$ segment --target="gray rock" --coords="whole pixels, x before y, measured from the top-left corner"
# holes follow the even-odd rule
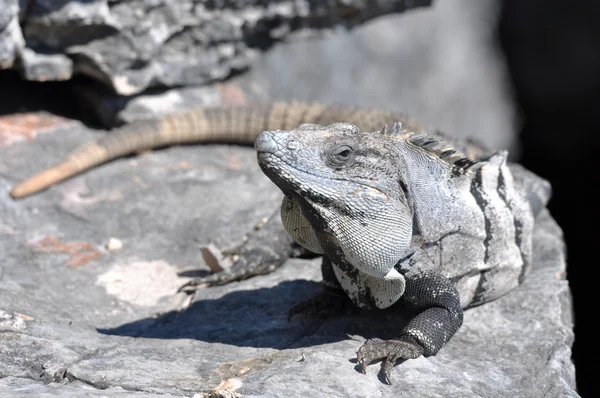
[[[168,87],[207,83],[228,77],[233,72],[247,69],[253,54],[288,36],[290,32],[300,29],[317,30],[341,26],[350,27],[386,13],[398,12],[430,4],[430,0],[407,1],[403,0],[347,0],[343,1],[289,0],[274,2],[266,0],[180,1],[151,0],[115,1],[101,0],[79,1],[67,0],[30,2],[11,0],[4,0],[0,3],[5,11],[0,19],[0,68],[22,68],[24,78],[32,80],[62,80],[74,73],[81,73],[93,78],[120,95],[133,95],[151,87]],[[27,48],[40,56],[30,56],[25,64],[16,63],[23,56],[24,38],[27,42]],[[72,69],[63,61],[65,56],[73,60]],[[30,73],[42,67],[45,73]],[[52,56],[51,61],[42,55]]]
[[[28,48],[24,48],[21,54],[21,74],[24,79],[43,82],[50,80],[67,80],[72,77],[73,67],[73,63],[71,59],[62,54],[44,54],[36,53]]]
[[[393,386],[384,385],[377,376],[378,365],[371,366],[365,376],[356,370],[353,358],[363,340],[373,335],[393,335],[387,320],[392,314],[365,314],[331,320],[315,331],[286,320],[286,310],[319,290],[319,260],[292,260],[271,274],[220,287],[200,289],[195,299],[176,291],[191,275],[207,272],[198,252],[199,245],[210,242],[221,248],[235,242],[277,206],[281,194],[259,170],[253,149],[216,145],[175,147],[112,162],[25,200],[12,202],[7,193],[15,181],[59,159],[76,145],[98,135],[78,125],[41,135],[31,142],[19,142],[0,149],[0,286],[0,396],[15,396],[189,396],[227,386],[246,397],[303,397],[312,395],[336,397],[395,396],[576,397],[573,366],[570,360],[573,321],[569,288],[565,278],[565,258],[561,230],[546,212],[542,214],[535,234],[533,271],[522,286],[497,301],[466,311],[464,325],[443,350],[434,357],[406,361],[394,369]],[[111,237],[123,241],[123,249],[109,252],[104,246]]]
[[[25,47],[25,42],[19,24],[19,3],[15,0],[0,0],[0,8],[3,12],[0,12],[0,69],[6,69],[12,67],[19,54]]]
[[[167,394],[158,394],[130,391],[125,390],[120,387],[110,387],[106,389],[97,389],[80,382],[74,381],[68,384],[54,383],[45,384],[33,382],[29,379],[9,376],[0,378],[0,394],[4,397],[27,397],[29,396],[43,398],[52,397],[78,398],[83,396],[92,397],[145,398],[170,396]]]

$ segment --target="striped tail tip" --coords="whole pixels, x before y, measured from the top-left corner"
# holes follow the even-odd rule
[[[65,171],[64,168],[57,166],[41,172],[31,177],[20,183],[11,190],[9,194],[13,199],[21,199],[46,189],[54,184],[74,175]]]

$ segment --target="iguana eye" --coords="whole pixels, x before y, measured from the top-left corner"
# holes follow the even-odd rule
[[[351,147],[347,145],[343,145],[343,146],[338,147],[335,152],[335,156],[340,159],[345,159],[349,158],[352,152],[353,151]]]
[[[351,152],[349,149],[344,149],[344,150],[338,153],[338,156],[342,158],[348,158]]]
[[[335,148],[330,152],[328,157],[330,162],[333,166],[340,166],[344,164],[351,159],[354,152],[353,148],[348,145],[342,145]]]

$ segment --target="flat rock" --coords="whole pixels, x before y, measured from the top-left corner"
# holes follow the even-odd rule
[[[234,243],[277,206],[282,194],[259,170],[253,149],[221,145],[174,147],[108,163],[25,200],[13,201],[8,196],[9,189],[20,179],[58,160],[76,145],[100,135],[75,122],[25,141],[13,141],[0,148],[0,277],[0,396],[188,396],[228,388],[246,397],[303,397],[311,395],[338,397],[406,397],[475,396],[498,397],[576,397],[573,366],[570,359],[573,323],[569,288],[565,278],[565,252],[560,229],[545,211],[541,216],[534,236],[534,268],[524,284],[497,301],[466,311],[464,325],[437,356],[407,361],[394,368],[393,386],[382,384],[376,363],[363,375],[355,369],[354,354],[366,337],[391,334],[388,313],[364,314],[333,319],[314,331],[286,318],[288,308],[319,291],[319,260],[291,260],[271,274],[228,285],[201,289],[194,298],[176,290],[191,276],[208,272],[199,255],[199,245],[211,242],[220,248]],[[105,245],[112,237],[122,242],[120,250],[108,250]]]

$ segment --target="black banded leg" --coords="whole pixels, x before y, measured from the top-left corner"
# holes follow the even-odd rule
[[[428,356],[436,354],[448,341],[462,325],[463,313],[459,295],[453,283],[441,275],[433,273],[424,273],[422,274],[405,275],[406,286],[403,298],[404,302],[420,311],[416,317],[412,319],[402,331],[398,339],[389,340],[369,339],[360,348],[357,353],[357,359],[364,372],[369,364],[376,359],[383,359],[381,369],[387,383],[391,385],[390,376],[391,370],[399,359],[409,359],[416,358],[421,355]]]
[[[199,286],[223,285],[235,281],[246,279],[254,276],[267,274],[278,268],[290,257],[310,257],[311,253],[298,245],[285,230],[280,218],[278,209],[263,223],[258,224],[246,237],[243,242],[236,247],[223,252],[214,248],[204,247],[202,253],[205,261],[214,273],[207,276],[195,278],[181,287],[179,291],[193,291]]]
[[[304,324],[312,324],[318,326],[328,318],[345,313],[352,305],[351,301],[347,295],[343,290],[336,277],[332,267],[331,262],[326,256],[323,256],[321,267],[323,278],[323,290],[316,295],[305,301],[291,308],[288,314],[288,320],[290,320],[296,315],[301,315]]]

